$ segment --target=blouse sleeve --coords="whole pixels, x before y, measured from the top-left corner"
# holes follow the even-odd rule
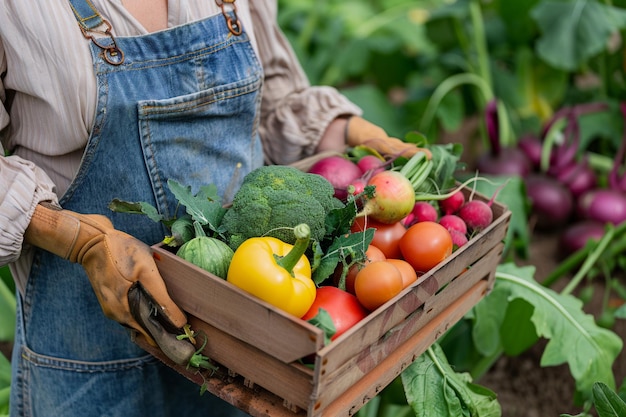
[[[56,202],[57,198],[54,189],[54,185],[48,176],[39,168],[31,162],[15,156],[6,156],[5,151],[5,139],[10,120],[7,109],[9,104],[3,80],[6,69],[6,64],[4,50],[0,40],[0,99],[2,103],[0,107],[0,157],[0,223],[2,227],[0,231],[0,265],[4,265],[17,260],[22,250],[23,236],[38,203],[46,200]]]
[[[361,115],[361,109],[332,87],[318,86],[311,86],[288,41],[278,26],[276,1],[258,2],[251,1],[250,5],[253,24],[261,62],[265,73],[265,77],[259,129],[267,163],[288,164],[313,154],[326,128],[333,119],[343,115]]]

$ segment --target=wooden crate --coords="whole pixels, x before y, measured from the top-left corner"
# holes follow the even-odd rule
[[[493,285],[495,270],[501,257],[511,212],[496,202],[492,206],[495,218],[491,225],[397,296],[373,312],[365,319],[325,347],[323,331],[310,324],[294,317],[181,259],[159,245],[153,246],[155,260],[174,301],[188,313],[192,328],[207,335],[208,341],[203,353],[217,363],[220,369],[215,375],[201,374],[173,364],[158,350],[139,340],[140,345],[188,378],[207,387],[209,391],[254,416],[325,416],[352,415],[386,386],[489,292]],[[303,366],[298,359],[314,357],[314,367]]]

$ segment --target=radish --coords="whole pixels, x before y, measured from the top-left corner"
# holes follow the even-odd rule
[[[468,228],[470,230],[474,232],[481,231],[492,223],[493,219],[493,213],[490,204],[480,200],[469,200],[459,210],[457,214],[464,221]]]
[[[385,170],[372,176],[368,182],[368,186],[375,186],[374,197],[367,200],[363,209],[359,215],[368,215],[373,219],[382,223],[389,224],[401,221],[413,210],[415,203],[415,193],[411,183],[404,175],[396,171]]]
[[[465,202],[465,196],[461,191],[457,191],[450,196],[444,199],[439,201],[439,207],[444,214],[452,214],[456,213]]]
[[[589,166],[587,158],[586,158],[581,161],[573,163],[568,166],[563,168],[557,175],[556,178],[569,189],[575,199],[579,197],[586,192],[596,188],[597,180],[595,172]]]
[[[489,151],[479,156],[476,165],[479,172],[483,174],[512,176],[514,175],[524,177],[530,173],[532,168],[531,163],[522,150],[517,147],[502,147],[500,140],[500,129],[498,117],[498,103],[495,98],[488,103],[485,109],[485,120],[489,142],[491,146]]]
[[[578,201],[578,214],[583,218],[616,225],[626,221],[626,194],[617,190],[609,189],[597,189],[584,193]]]
[[[468,241],[467,235],[456,230],[449,230],[450,235],[452,239],[453,245],[459,248],[465,245]]]
[[[445,227],[449,231],[453,230],[465,234],[468,232],[466,223],[460,216],[452,214],[448,214],[441,217],[438,221],[441,225]]]
[[[413,208],[410,214],[402,220],[403,224],[407,227],[418,222],[427,221],[431,221],[436,222],[438,217],[437,209],[431,204],[425,201],[416,201]]]
[[[570,220],[574,207],[574,201],[571,192],[563,185],[554,178],[541,174],[536,174],[529,176],[526,180],[526,187],[527,195],[531,203],[531,209],[537,218],[537,227],[544,230],[551,229],[562,226]]]
[[[335,197],[343,201],[347,199],[348,193],[347,188],[353,181],[363,175],[361,169],[352,161],[342,156],[336,155],[332,155],[324,158],[316,162],[307,172],[317,174],[327,179],[333,186],[335,190]]]
[[[369,173],[373,175],[384,170],[385,161],[378,157],[374,155],[366,155],[357,160],[357,165],[363,173]]]
[[[626,129],[625,135],[614,159],[613,167],[609,173],[608,179],[609,189],[597,189],[589,191],[580,196],[577,207],[579,215],[584,218],[598,221],[604,223],[610,223],[617,225],[626,221],[626,174],[620,174],[621,165],[626,154]],[[626,119],[626,103],[622,103],[621,108],[622,113]]]
[[[560,236],[560,245],[561,249],[565,255],[569,255],[583,248],[589,239],[599,240],[605,235],[605,227],[603,223],[595,220],[585,220],[573,224],[567,227]]]
[[[526,156],[526,157],[530,163],[533,170],[538,170],[540,166],[541,157],[542,151],[542,142],[537,136],[530,134],[525,135],[518,141],[517,146]]]

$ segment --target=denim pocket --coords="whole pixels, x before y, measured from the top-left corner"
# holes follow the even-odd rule
[[[138,115],[142,148],[146,165],[161,214],[172,217],[177,203],[167,188],[167,180],[172,179],[191,187],[196,192],[202,185],[215,184],[222,196],[229,188],[238,188],[242,175],[237,178],[237,173],[245,173],[263,164],[263,155],[258,132],[258,108],[260,97],[258,93],[262,83],[259,75],[191,94],[161,100],[146,100],[138,102]]]

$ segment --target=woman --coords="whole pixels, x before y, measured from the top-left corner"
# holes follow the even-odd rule
[[[175,200],[165,185],[169,178],[194,187],[213,182],[224,196],[233,191],[244,173],[265,163],[290,163],[321,150],[340,150],[376,137],[382,151],[412,148],[358,117],[361,111],[332,88],[310,87],[288,44],[276,24],[275,1],[219,0],[62,0],[51,2],[4,0],[0,5],[0,128],[4,157],[0,157],[0,265],[9,264],[19,291],[11,400],[11,416],[98,416],[237,415],[238,411],[210,395],[199,396],[198,389],[153,359],[130,340],[128,328],[152,337],[131,312],[127,292],[141,283],[167,324],[180,329],[185,323],[184,313],[171,301],[152,260],[148,245],[161,240],[166,230],[148,220],[109,212],[107,205],[113,198],[150,202],[166,217],[174,216]]]

